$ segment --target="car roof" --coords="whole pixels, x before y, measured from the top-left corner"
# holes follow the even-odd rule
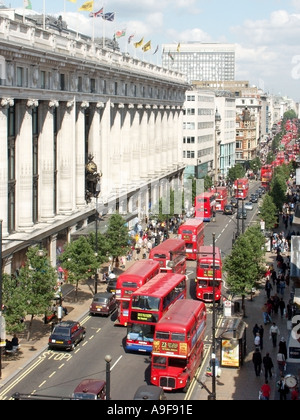
[[[103,380],[93,379],[85,379],[79,383],[74,390],[74,394],[77,393],[91,393],[97,395],[106,384],[107,383]]]
[[[162,388],[152,385],[141,385],[136,391],[133,398],[135,400],[154,400],[159,399],[160,396],[163,391]]]
[[[105,298],[109,299],[111,297],[115,295],[109,292],[98,292],[100,293],[96,293],[93,297],[93,299],[98,298]]]
[[[68,320],[64,321],[63,321],[55,325],[61,327],[66,327],[68,328],[76,324],[78,324],[78,322],[77,321]]]

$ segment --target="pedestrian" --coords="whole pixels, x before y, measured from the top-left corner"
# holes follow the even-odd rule
[[[283,353],[285,357],[285,361],[287,358],[287,350],[286,341],[284,337],[281,337],[279,344],[279,348],[278,351],[279,353]]]
[[[299,391],[298,387],[296,387],[292,389],[291,394],[291,400],[299,400]]]
[[[267,354],[263,357],[263,361],[262,362],[264,367],[265,379],[266,381],[268,378],[268,377],[272,378],[272,368],[274,367],[272,359],[269,354],[270,353],[265,353]]]
[[[277,355],[277,363],[279,371],[280,371],[280,375],[283,375],[283,373],[285,369],[286,363],[286,359],[283,353],[278,352]]]
[[[285,309],[285,303],[283,299],[284,298],[280,298],[279,304],[279,308],[281,316],[281,318],[283,318]]]
[[[285,382],[285,380],[283,376],[282,375],[280,379],[277,383],[277,384],[278,391],[280,395],[280,400],[286,400],[287,398],[287,394],[289,393],[289,389]]]
[[[257,332],[254,340],[254,344],[256,348],[260,348],[260,336],[259,332]]]
[[[258,331],[259,333],[259,327],[257,323],[256,322],[255,327],[254,325],[252,332],[253,330],[253,332],[254,340]]]
[[[273,322],[271,327],[270,328],[270,338],[272,339],[273,347],[275,348],[277,345],[277,338],[280,333],[279,329],[275,322]]]
[[[271,291],[273,288],[271,283],[269,279],[267,279],[266,282],[265,286],[265,290],[267,295],[267,298],[270,299],[270,295]]]
[[[269,400],[270,398],[271,389],[268,383],[268,381],[267,379],[263,385],[262,384],[261,391],[261,395],[260,399],[263,400]]]
[[[261,353],[259,349],[260,348],[256,348],[253,354],[252,359],[254,366],[254,368],[256,376],[260,376],[261,371],[262,359]]]
[[[260,349],[263,350],[263,341],[264,333],[264,329],[262,325],[261,324],[259,328],[260,340]]]

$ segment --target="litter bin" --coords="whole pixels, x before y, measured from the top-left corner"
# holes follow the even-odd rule
[[[240,302],[234,302],[234,313],[239,313],[240,311]]]

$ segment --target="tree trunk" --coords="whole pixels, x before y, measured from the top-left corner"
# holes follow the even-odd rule
[[[28,328],[27,335],[27,341],[29,341],[31,336],[31,330],[33,321],[34,315],[31,315],[31,317]]]
[[[243,318],[246,318],[245,302],[245,295],[242,295],[242,304]]]

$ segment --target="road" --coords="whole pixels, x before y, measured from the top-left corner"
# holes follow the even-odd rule
[[[27,368],[3,387],[0,393],[0,399],[9,399],[16,392],[27,394],[49,395],[63,397],[70,397],[75,387],[82,379],[89,378],[105,379],[106,371],[105,355],[110,354],[112,358],[111,365],[111,399],[116,400],[132,400],[137,387],[149,382],[150,372],[150,356],[146,354],[126,353],[124,346],[126,331],[125,327],[114,326],[116,313],[107,318],[86,315],[80,322],[86,327],[87,333],[85,339],[77,346],[73,352],[52,350],[45,349]],[[216,246],[220,248],[223,256],[229,255],[231,249],[233,234],[237,229],[236,216],[226,216],[222,214],[217,214],[215,222],[207,223],[205,229],[205,245],[211,245],[214,232],[216,236]],[[201,377],[203,376],[210,357],[212,327],[211,322],[211,309],[208,304],[207,334],[205,341],[206,354],[205,359],[198,371],[197,377],[192,382],[187,394],[180,391],[168,393],[168,398],[173,400],[196,399],[200,392],[207,392],[201,388]],[[188,297],[195,298],[195,275],[196,263],[189,260],[187,270],[189,289]],[[256,217],[256,204],[253,210],[249,211],[245,226],[251,224]],[[255,190],[259,183],[251,183],[251,190]],[[226,295],[226,283],[223,291]]]

